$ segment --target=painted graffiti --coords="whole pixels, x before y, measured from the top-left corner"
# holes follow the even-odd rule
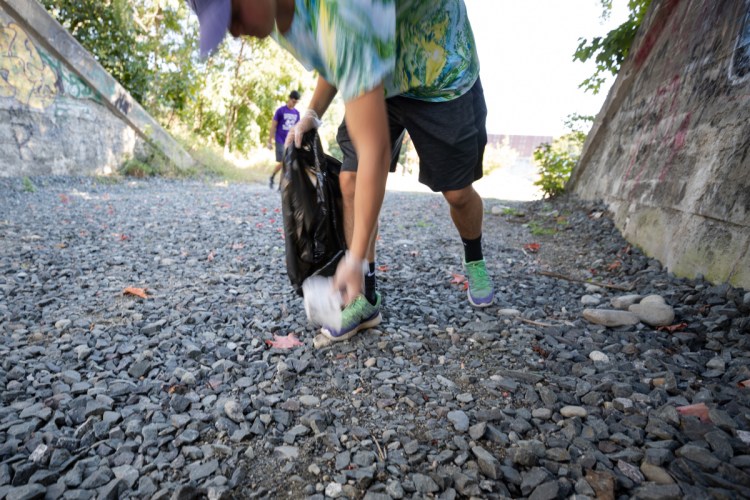
[[[736,78],[742,79],[750,73],[750,7],[745,15],[742,26],[739,33],[732,63],[731,75]]]
[[[62,93],[68,96],[79,99],[91,99],[100,102],[100,96],[96,93],[80,78],[69,70],[62,62],[48,54],[42,49],[38,49],[40,57],[54,70],[58,77],[58,90]]]
[[[661,168],[658,177],[660,182],[664,180],[678,153],[685,146],[692,114],[681,112],[682,81],[679,75],[675,75],[670,82],[658,88],[655,94],[645,105],[646,113],[641,117],[637,129],[644,129],[645,133],[639,134],[631,153],[623,178],[627,182],[635,173],[630,192],[630,198],[632,198],[649,164],[648,160],[653,151],[668,151],[668,155]],[[635,172],[636,161],[640,168]]]
[[[24,31],[14,23],[0,25],[0,97],[9,97],[13,98],[22,104],[36,110],[43,110],[53,102],[57,91],[56,83],[57,75],[44,61]]]

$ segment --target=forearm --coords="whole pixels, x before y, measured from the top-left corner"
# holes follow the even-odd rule
[[[349,250],[356,259],[364,259],[370,242],[370,238],[377,224],[380,210],[383,201],[391,152],[386,109],[382,87],[378,87],[372,91],[348,103],[346,107],[346,118],[347,128],[357,153],[358,165],[354,201],[354,229]]]
[[[322,117],[330,105],[337,92],[337,89],[323,78],[319,76],[314,92],[309,105],[307,109],[310,110],[315,111],[318,117]]]

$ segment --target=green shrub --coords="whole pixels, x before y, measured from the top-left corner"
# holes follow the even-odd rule
[[[533,153],[534,160],[539,169],[540,178],[534,184],[540,187],[545,197],[553,197],[562,193],[574,167],[580,156],[586,134],[580,131],[576,131],[562,136],[550,143],[543,143]]]
[[[125,161],[121,166],[119,170],[119,173],[126,176],[141,178],[150,177],[155,175],[159,172],[149,164],[136,159],[132,158]]]

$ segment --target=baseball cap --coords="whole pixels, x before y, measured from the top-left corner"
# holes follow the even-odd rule
[[[295,90],[290,93],[289,98],[299,100],[300,98],[300,94],[299,92]]]
[[[188,5],[195,13],[199,19],[200,29],[200,49],[201,57],[205,58],[213,52],[223,40],[227,32],[231,19],[231,0],[187,0]]]

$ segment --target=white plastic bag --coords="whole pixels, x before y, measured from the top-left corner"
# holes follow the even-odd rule
[[[336,330],[340,330],[341,326],[341,320],[342,296],[340,291],[334,289],[333,282],[333,278],[320,276],[315,275],[305,279],[302,285],[302,289],[304,298],[304,306],[308,320],[317,325],[322,326]]]

